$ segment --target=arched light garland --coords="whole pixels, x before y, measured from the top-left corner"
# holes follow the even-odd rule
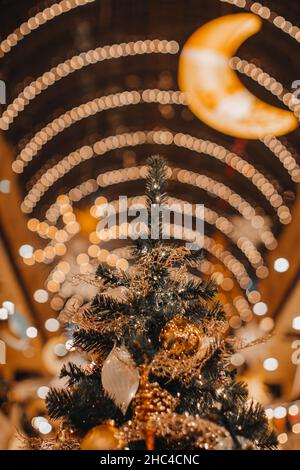
[[[56,256],[64,256],[67,250],[66,243],[75,235],[80,231],[80,226],[77,221],[74,213],[72,204],[69,204],[69,199],[64,196],[59,196],[56,201],[59,214],[62,218],[64,225],[62,229],[58,229],[55,225],[50,224],[45,221],[40,221],[37,219],[30,219],[27,224],[29,230],[37,233],[41,238],[50,240],[50,243],[45,248],[34,250],[32,256],[23,258],[24,263],[28,265],[32,265],[36,262],[41,263],[51,263]]]
[[[72,235],[78,233],[74,229],[77,227],[75,215],[70,213],[71,201],[79,202],[82,198],[91,194],[97,190],[98,186],[103,187],[122,182],[135,180],[146,177],[147,171],[147,167],[133,167],[128,169],[116,170],[100,174],[96,180],[90,180],[70,190],[68,195],[60,195],[57,199],[56,203],[52,205],[47,212],[47,216],[52,223],[56,223],[59,216],[63,215],[63,220],[65,225],[61,231],[51,231],[51,236],[47,235],[50,229],[48,222],[39,222],[37,218],[28,220],[28,228],[47,238],[51,238],[61,242],[67,241],[67,234]],[[245,255],[256,270],[258,277],[266,277],[268,274],[267,268],[263,265],[263,259],[250,240],[245,237],[240,237],[237,242],[237,246]],[[221,231],[234,241],[232,237],[234,228],[231,222],[210,209],[205,208],[204,216],[207,222],[214,225]],[[177,179],[180,172],[182,177],[186,178],[187,170],[173,169],[173,179]],[[93,244],[98,243],[102,240],[95,233],[93,237]],[[91,209],[92,216],[96,213],[94,205]],[[193,174],[197,177],[201,175]],[[70,226],[71,230],[67,228]]]
[[[135,105],[142,102],[149,103],[172,104],[180,105],[185,104],[184,94],[178,91],[170,90],[149,89],[142,91],[127,91],[100,97],[76,107],[75,107],[61,115],[35,134],[22,150],[13,163],[13,169],[18,173],[22,173],[24,169],[32,159],[36,156],[43,146],[51,140],[56,135],[80,120],[105,110],[130,105]],[[296,182],[300,180],[300,168],[295,159],[282,143],[280,152],[273,152],[273,147],[280,141],[271,136],[261,140],[274,154],[278,158],[290,175],[292,180]],[[260,70],[258,73],[254,65],[235,57],[232,61],[231,65],[237,70],[251,77],[251,70],[255,70],[255,79],[261,82],[260,75],[271,77]],[[262,85],[267,86],[263,79]],[[250,68],[247,68],[248,64]]]
[[[100,112],[114,108],[138,104],[142,102],[166,104],[184,104],[184,95],[179,91],[152,89],[141,91],[134,90],[121,92],[100,97],[73,108],[59,116],[35,134],[31,140],[26,145],[19,154],[13,164],[13,169],[18,173],[22,173],[24,169],[28,164],[38,153],[53,137],[62,132],[67,128],[79,121]]]
[[[230,239],[232,243],[237,245],[237,246],[247,258],[253,268],[257,268],[263,266],[267,269],[264,265],[261,255],[251,241],[246,237],[241,237],[236,243],[234,236],[234,225],[225,217],[220,215],[216,212],[204,206],[204,221],[214,226],[226,236]],[[120,175],[120,182],[136,180],[143,177],[144,167],[130,168],[135,171],[135,175],[132,170],[132,178],[125,179],[123,175]],[[185,208],[182,206],[188,202],[174,197],[168,197],[168,204],[171,205],[175,204],[182,210]],[[136,196],[128,198],[128,208],[137,203],[145,204],[145,198]],[[119,200],[115,200],[108,203],[111,205],[119,212],[120,209],[119,204]],[[91,214],[97,218],[97,206],[92,206],[91,210]],[[196,205],[192,203],[192,215],[196,218]],[[105,177],[109,180],[110,175],[106,173]],[[118,184],[119,180],[115,180],[112,184]],[[120,169],[120,173],[124,171]],[[100,237],[99,242],[102,241]]]
[[[186,104],[186,100],[184,94],[178,91],[153,89],[148,89],[143,92],[135,91],[127,91],[97,98],[72,109],[66,112],[54,120],[34,135],[17,157],[13,165],[14,172],[22,173],[25,167],[45,144],[51,140],[56,135],[80,120],[105,110],[132,104],[133,105],[141,102],[152,103],[157,102],[161,104]],[[300,105],[295,103],[294,96],[289,92],[285,92],[282,84],[254,64],[248,62],[237,57],[233,57],[230,61],[230,66],[235,70],[246,75],[254,80],[281,100],[295,115],[299,120],[300,114]],[[288,153],[282,159],[275,153],[285,168],[289,173],[293,181],[300,182],[300,168],[292,154],[285,149]],[[266,141],[270,142],[271,136],[261,141],[270,148]]]
[[[37,219],[30,219],[28,222],[28,226],[29,230],[36,232],[44,238],[50,238],[54,241],[43,250],[36,250],[31,258],[24,258],[24,262],[30,266],[36,262],[51,262],[56,255],[61,256],[65,255],[66,251],[66,244],[79,230],[77,221],[73,217],[69,221],[69,215],[73,214],[72,203],[67,195],[59,195],[56,202],[59,211],[59,214],[63,216],[63,219],[66,224],[66,228],[59,230],[55,230],[55,234],[49,234],[49,230],[51,230],[51,226],[45,222],[41,222]],[[232,264],[226,265],[236,277],[239,276],[238,278],[240,286],[244,289],[249,285],[250,279],[243,265],[229,252],[231,257],[227,262]],[[67,225],[76,223],[76,231],[73,230],[69,231]],[[102,240],[98,237],[93,237],[92,244],[98,243]],[[147,171],[147,167],[141,167],[141,171],[143,172],[143,177],[145,177]],[[218,247],[222,246],[219,244],[213,244]],[[216,254],[214,251],[212,254]],[[234,265],[232,262],[234,259]]]
[[[131,257],[128,250],[128,246],[111,250],[101,249],[96,245],[89,245],[88,254],[82,252],[77,256],[76,260],[79,265],[80,274],[89,274],[95,270],[95,266],[99,261],[102,263],[106,262],[109,266],[126,271],[129,265],[127,259]],[[65,261],[60,261],[54,268],[49,275],[47,279],[46,284],[50,292],[54,294],[50,302],[51,306],[55,310],[60,310],[63,306],[64,302],[64,298],[68,298],[72,294],[65,280],[68,284],[67,276],[71,268],[69,262]],[[249,322],[253,318],[253,314],[247,301],[241,294],[233,298],[232,303],[224,303],[223,307],[229,317],[229,323],[232,328],[238,328],[242,325],[242,321]],[[211,261],[206,260],[197,265],[197,270],[206,275],[210,274],[223,291],[225,296],[232,290],[234,284],[230,277],[224,277],[223,273],[218,271],[219,265],[215,264]],[[187,273],[187,278],[199,279],[198,277],[190,273]],[[228,287],[228,281],[233,284]]]
[[[234,284],[231,278],[227,278],[223,276],[221,272],[218,272],[219,268],[219,265],[205,259],[197,265],[196,269],[203,274],[208,275],[212,275],[217,283],[225,293],[233,289]],[[126,261],[130,256],[130,252],[127,247],[119,247],[114,249],[113,252],[115,254],[120,258],[125,258]],[[255,303],[261,299],[259,292],[252,290],[250,295],[248,295],[248,299],[251,303]],[[242,296],[236,296],[233,300],[234,304],[237,308],[241,307],[239,300],[242,299],[244,304],[249,309],[249,305],[246,299]],[[230,316],[234,314],[235,310],[232,304],[228,302],[228,304],[223,305],[224,308]],[[106,260],[105,255],[109,256],[109,252],[105,250],[99,248],[99,256],[103,262]],[[244,321],[249,321],[253,316],[251,310],[249,316],[249,310],[247,315],[242,315]],[[191,273],[187,274],[195,279],[199,278]],[[232,285],[226,285],[228,280],[231,280]],[[95,245],[91,245],[91,249],[95,247]],[[104,256],[102,254],[103,251],[105,251]],[[231,275],[233,273],[230,271]]]
[[[180,182],[187,184],[191,184],[207,192],[210,192],[224,200],[241,214],[245,219],[250,220],[256,230],[258,225],[260,229],[259,234],[261,239],[267,248],[271,249],[275,247],[276,241],[271,231],[265,227],[265,223],[263,218],[258,216],[253,206],[252,206],[239,195],[223,184],[218,182],[213,179],[197,173],[187,171],[187,170],[176,169],[176,179]],[[105,186],[105,180],[102,181],[101,175],[97,178],[97,183],[102,186]],[[132,137],[136,137],[131,134],[127,134],[130,138],[132,145]],[[256,222],[260,222],[257,225]],[[139,141],[137,142],[146,143]]]
[[[224,3],[228,3],[236,6],[240,8],[245,8],[272,24],[276,27],[281,30],[299,43],[300,41],[300,28],[294,25],[283,17],[272,11],[267,7],[258,2],[253,2],[250,0],[219,0]]]
[[[102,61],[122,57],[155,53],[168,54],[175,54],[179,51],[179,46],[177,42],[173,40],[169,41],[156,39],[152,40],[148,40],[109,45],[101,47],[76,55],[54,67],[39,77],[24,88],[3,113],[0,119],[0,129],[7,130],[21,111],[40,93],[59,80],[89,65]]]
[[[224,264],[224,265],[235,277],[241,289],[245,290],[251,281],[243,264],[233,255],[227,250],[225,250],[221,244],[217,243],[211,238],[207,236],[204,236],[204,249]],[[105,261],[112,267],[122,268],[120,264],[116,265],[120,258],[115,255],[113,255],[106,250],[100,249],[94,251],[94,245],[89,246],[89,254],[83,253],[77,257],[78,264],[82,265],[87,267],[81,272],[86,273],[90,268],[90,258],[97,258],[101,261]],[[108,243],[112,238],[113,234],[120,232],[123,228],[116,225],[111,227],[105,240],[102,240],[102,243]],[[56,285],[54,291],[51,286],[46,285],[48,289],[50,288],[50,292],[57,292],[60,287]],[[170,228],[171,234],[174,234],[175,227],[170,223]],[[190,234],[195,235],[195,231],[192,230]],[[184,232],[182,240],[186,240]],[[93,251],[90,250],[91,246],[93,247]],[[58,280],[54,281],[58,284]],[[125,267],[121,269],[127,269]]]
[[[35,15],[31,17],[25,22],[23,23],[5,38],[0,44],[0,58],[4,57],[8,53],[23,39],[41,26],[48,22],[65,13],[77,7],[86,5],[87,4],[92,3],[96,0],[62,0],[39,12]]]
[[[294,114],[300,121],[300,104],[295,101],[293,94],[285,90],[280,82],[277,81],[272,77],[254,64],[242,59],[238,57],[234,57],[230,60],[230,64],[233,69],[242,73],[251,78],[279,98]],[[280,161],[288,172],[293,182],[300,182],[300,167],[291,153],[276,137],[268,136],[261,140],[274,154]]]
[[[37,219],[29,219],[28,224],[29,230],[36,232],[43,238],[47,238],[53,240],[43,250],[39,249],[33,252],[32,257],[23,259],[26,264],[34,264],[35,261],[40,262],[51,262],[55,256],[62,256],[66,253],[63,247],[72,237],[78,233],[80,228],[74,213],[66,195],[61,195],[58,199],[57,205],[59,213],[63,218],[64,225],[62,229],[58,230],[55,226],[50,225],[46,222],[41,222]],[[263,277],[269,274],[267,268],[264,266],[262,257],[250,240],[245,237],[241,237],[236,243],[232,234],[234,230],[233,224],[227,219],[208,208],[204,208],[204,220],[215,227],[231,239],[244,254],[255,269],[258,275],[263,271]],[[102,241],[101,236],[95,233],[89,234],[92,241],[92,246]],[[141,200],[142,202],[142,197],[128,198],[129,207]],[[180,199],[173,198],[169,198],[169,203],[176,203],[181,205],[188,202]],[[144,174],[140,178],[144,177],[147,170],[145,167],[133,169]],[[110,202],[118,209],[118,200]],[[96,214],[94,205],[91,209],[91,213]],[[195,205],[193,205],[193,215],[195,211]],[[122,181],[127,181],[123,176]],[[102,175],[108,178],[110,175]],[[115,182],[110,184],[117,184],[117,180]]]
[[[212,142],[196,138],[188,134],[177,133],[173,134],[169,131],[139,131],[132,133],[126,133],[108,137],[97,142],[92,146],[84,146],[71,153],[45,172],[41,178],[36,182],[25,198],[21,205],[22,212],[31,213],[38,202],[45,193],[57,180],[61,178],[73,168],[82,162],[96,156],[102,155],[113,149],[152,143],[167,145],[173,144],[179,147],[183,147],[198,153],[205,153],[227,164],[246,177],[256,186],[276,211],[281,223],[290,222],[291,216],[290,212],[287,206],[283,205],[283,200],[274,187],[267,179],[250,164],[237,155],[227,150],[223,147]],[[255,210],[239,196],[241,202],[239,212],[249,219],[255,214]],[[273,237],[269,244],[274,242]]]
[[[39,149],[43,142],[49,140],[60,131],[72,124],[72,119],[75,121],[95,113],[97,104],[101,107],[102,103],[97,103],[96,99],[64,114],[44,128],[35,136],[21,153],[22,157],[18,158],[13,164],[14,171],[21,173],[23,169],[36,153]],[[296,103],[292,94],[288,92],[284,93],[282,84],[253,64],[234,56],[230,62],[230,64],[233,68],[255,80],[262,86],[275,95],[284,102],[299,120],[300,112],[300,105]],[[289,172],[293,181],[298,182],[300,178],[300,168],[290,152],[284,158],[289,161],[284,166]],[[173,95],[174,99],[173,104],[184,104],[184,98],[180,93],[175,91]],[[168,101],[167,92],[160,91],[164,94],[156,101],[163,103]],[[153,90],[154,96],[149,89],[150,97],[150,102],[155,101],[155,91],[159,92],[159,90]],[[114,107],[114,103],[109,101],[110,97],[106,97],[108,100],[108,106]],[[285,223],[289,223],[289,217],[286,215]],[[122,96],[121,99],[126,100],[127,97]],[[138,44],[143,41],[137,41]],[[133,99],[131,95],[129,99]],[[174,43],[176,41],[169,41]],[[48,133],[49,139],[47,137]]]
[[[292,180],[297,183],[300,182],[300,168],[291,152],[288,149],[280,140],[275,137],[270,136],[263,138],[263,142],[280,161],[287,170],[290,175]]]
[[[96,0],[62,0],[43,10],[30,18],[11,33],[0,43],[0,58],[9,52],[26,36],[30,34],[42,25],[63,14],[77,7],[85,5],[89,3],[93,3]],[[273,12],[267,7],[258,2],[252,2],[248,0],[220,0],[220,2],[232,4],[240,8],[247,8],[255,14],[268,21],[297,41],[300,42],[300,28],[288,21],[283,17]]]
[[[74,202],[79,202],[85,197],[97,191],[99,187],[106,187],[113,184],[117,184],[121,182],[126,182],[146,177],[147,167],[130,167],[132,168],[111,171],[100,174],[96,180],[89,180],[69,190],[68,195],[61,195],[54,204],[51,205],[46,214],[46,218],[52,223],[56,223],[61,213],[61,205],[64,204],[69,208],[68,198]],[[262,257],[251,241],[245,237],[240,237],[236,242],[238,247],[245,255],[256,270],[256,275],[261,278],[268,277],[268,268],[264,266]],[[205,220],[209,223],[214,225],[235,243],[234,236],[234,225],[225,217],[218,214],[205,206],[204,211]],[[38,231],[39,223],[38,219],[30,219],[28,223],[28,228],[33,231]],[[93,239],[93,244],[100,241],[96,234],[90,234]],[[63,216],[64,222],[70,223],[70,219],[68,214]],[[95,207],[92,205],[91,212],[92,216],[95,212]],[[257,222],[261,222],[260,217]],[[43,229],[43,234],[47,231]]]
[[[238,279],[240,286],[244,289],[249,285],[250,279],[243,265],[229,252],[224,252],[222,245],[216,244],[213,240],[206,237],[205,245],[208,249],[207,243],[212,244],[212,250],[208,251],[223,262],[223,263]],[[79,255],[80,259],[78,261],[82,267],[82,272],[89,271],[90,262],[90,257],[98,257],[99,261],[108,261],[109,265],[126,269],[126,264],[124,265],[124,260],[119,260],[113,255],[106,250],[100,249],[96,244],[101,240],[97,239],[88,249],[88,254]],[[61,260],[52,272],[53,276],[49,280],[47,287],[50,292],[55,293],[59,291],[61,282],[65,279],[65,275],[70,268],[67,262]],[[63,216],[64,222],[73,223],[73,219],[69,220],[71,201],[67,195],[60,195],[55,203],[58,208],[59,214]],[[236,307],[240,312],[241,317],[243,321],[250,321],[252,314],[247,302],[243,297],[239,296],[233,300],[237,303]],[[78,186],[83,189],[82,195],[86,195],[90,194],[92,188],[96,189],[91,180]],[[33,231],[37,231],[41,232],[38,219],[30,219],[28,222],[28,228]],[[232,320],[232,326],[236,328],[240,326],[239,317],[235,316]],[[74,200],[81,200],[74,191],[79,190],[77,186],[68,192],[74,196]],[[60,251],[59,255],[64,255],[66,250],[66,245],[61,243],[58,248],[64,248],[63,252]],[[254,301],[252,297],[253,292],[246,292],[250,302]],[[145,176],[148,167],[142,167]],[[134,172],[135,168],[130,168],[126,171]],[[44,224],[42,232],[44,234],[45,230]],[[26,264],[34,264],[34,258],[32,262]],[[39,256],[38,261],[42,262]],[[221,247],[221,256],[219,254]]]

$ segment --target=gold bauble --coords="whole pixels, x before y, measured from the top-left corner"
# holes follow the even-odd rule
[[[84,437],[81,444],[81,450],[115,450],[121,448],[121,442],[117,435],[117,429],[112,422],[108,422],[108,423],[96,426],[89,431]]]
[[[184,318],[178,315],[168,322],[163,329],[160,334],[160,340],[164,348],[172,354],[172,355],[179,356],[182,354],[191,355],[195,354],[199,349],[201,345],[202,341],[202,337],[201,332],[197,326]]]

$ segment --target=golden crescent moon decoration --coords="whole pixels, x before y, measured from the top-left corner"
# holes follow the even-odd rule
[[[293,113],[268,104],[259,99],[248,90],[239,79],[235,71],[230,68],[229,61],[243,42],[260,30],[262,23],[260,18],[250,13],[238,13],[217,18],[203,25],[192,34],[185,44],[180,55],[178,76],[179,86],[186,95],[189,108],[198,118],[211,127],[221,132],[238,138],[251,139],[261,139],[268,135],[280,136],[295,130],[299,123]]]

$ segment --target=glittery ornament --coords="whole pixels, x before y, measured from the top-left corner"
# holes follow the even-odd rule
[[[114,426],[114,422],[111,421],[105,424],[99,425],[91,429],[84,437],[81,444],[81,450],[112,450],[121,449],[122,443],[118,435],[118,429]]]
[[[142,366],[142,371],[139,390],[133,402],[133,423],[140,428],[144,437],[146,444],[148,450],[154,450],[154,445],[156,428],[155,423],[155,417],[162,413],[171,413],[175,408],[178,402],[179,401],[168,392],[159,386],[157,382],[150,383],[148,379],[149,370],[146,366]]]
[[[139,372],[130,354],[126,348],[122,346],[123,347],[114,347],[106,359],[103,364],[101,375],[102,383],[104,389],[108,396],[113,399],[115,403],[121,410],[124,415],[125,415],[129,405],[138,390],[139,384]]]
[[[182,354],[192,355],[196,353],[201,346],[202,340],[202,336],[200,331],[197,326],[180,316],[176,316],[167,323],[161,332],[160,336],[160,340],[164,348],[169,351],[172,355],[179,356]]]

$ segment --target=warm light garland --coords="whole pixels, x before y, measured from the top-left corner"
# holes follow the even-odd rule
[[[210,237],[205,237],[204,244],[205,248],[225,265],[229,271],[233,273],[242,289],[246,289],[251,281],[242,263],[235,258],[229,251],[224,251],[221,244],[216,244]],[[96,257],[101,261],[107,261],[111,266],[115,266],[126,269],[127,265],[121,260],[117,266],[118,259],[114,257],[107,260],[109,253],[105,250],[100,249],[96,244],[91,244],[88,250],[88,255],[83,253],[82,256],[77,257],[77,263],[81,266],[80,271],[83,273],[89,272],[91,268],[89,255],[92,258]],[[61,282],[65,281],[65,274],[69,271],[70,267],[68,263],[60,262],[57,269],[55,268],[47,283],[47,288],[50,292],[54,293],[59,291]],[[70,206],[68,196],[62,195],[57,198],[57,202],[60,208],[63,209]],[[39,255],[34,254],[33,258],[33,263],[25,263],[28,264],[34,264],[34,261],[41,262],[45,262],[46,246],[45,250],[37,250]],[[40,223],[35,219],[31,219],[28,223],[31,228],[31,230],[38,227]],[[110,239],[110,234],[115,233],[113,228],[110,233],[108,232],[105,240],[102,240],[106,242]],[[64,251],[57,254],[63,256],[66,252],[65,244],[59,244],[65,247]],[[208,210],[208,218],[215,215]],[[97,240],[92,240],[98,244],[101,240],[97,235]],[[132,198],[132,204],[137,202],[137,198]],[[103,258],[102,253],[106,253],[105,259]],[[142,167],[145,172],[146,167]],[[24,262],[28,260],[25,258]],[[179,201],[184,203],[185,201]],[[54,253],[54,256],[58,253]],[[62,263],[64,266],[62,269]]]
[[[294,114],[299,121],[300,117],[300,105],[295,103],[294,97],[292,93],[285,91],[281,83],[277,81],[272,77],[254,64],[242,59],[238,57],[233,57],[230,61],[231,67],[256,81],[267,90],[280,99]],[[300,167],[294,157],[280,141],[275,136],[268,136],[261,140],[274,154],[280,161],[288,172],[293,182],[300,182]]]
[[[57,229],[57,227],[45,221],[39,221],[38,219],[34,218],[29,219],[27,226],[30,231],[35,232],[42,238],[51,240],[49,244],[43,249],[34,250],[30,256],[23,256],[23,262],[27,265],[32,265],[36,262],[41,263],[51,263],[56,256],[64,256],[67,250],[66,243],[75,235],[79,232],[80,228],[75,216],[72,205],[67,196],[60,196],[55,200],[58,208],[58,214],[62,217],[64,224],[64,229]]]
[[[99,175],[97,182],[94,180],[90,180],[70,190],[68,195],[62,195],[58,197],[59,204],[69,205],[72,200],[78,202],[84,197],[89,195],[97,190],[98,186],[103,187],[113,184],[117,184],[121,180],[122,182],[146,177],[147,167],[139,167],[120,170],[116,170]],[[241,237],[238,241],[239,248],[243,251],[251,263],[257,263],[257,275],[260,269],[264,269],[264,277],[268,274],[266,266],[260,266],[262,259],[260,254],[246,237]],[[99,249],[97,245],[102,239],[95,233],[90,233],[90,238],[91,244],[88,251],[91,257],[99,257]],[[57,209],[57,203],[54,203],[47,212],[47,216],[55,223],[60,214],[59,206]],[[250,279],[245,270],[241,273],[240,284],[245,288],[249,285]],[[223,217],[218,217],[215,224],[225,231],[225,228],[230,221],[225,221]],[[213,223],[215,213],[209,209],[205,211],[208,223]],[[96,199],[96,204],[102,204],[106,202],[105,198],[101,197]],[[85,271],[90,269],[89,263],[84,263],[83,270]],[[92,216],[96,214],[95,206],[91,206],[91,210]],[[59,288],[57,284],[53,285],[51,283],[51,288],[57,290]],[[252,303],[252,292],[246,293]],[[136,202],[136,197],[132,200]]]
[[[247,258],[254,269],[264,265],[263,258],[251,241],[246,237],[240,237],[236,243],[234,235],[235,229],[233,224],[224,216],[221,216],[216,212],[204,206],[204,221],[214,226],[230,239],[232,243],[237,245],[237,246]],[[115,177],[114,172],[108,172],[101,175],[109,184],[118,184],[121,180],[122,182],[136,180],[144,177],[145,167],[136,167],[134,168],[130,168],[131,174],[126,173],[125,169],[118,171],[119,179]],[[174,197],[168,197],[168,205],[176,205],[183,210],[183,205],[188,202]],[[137,203],[145,204],[145,197],[135,196],[127,199],[129,207]],[[98,213],[97,208],[100,207],[96,204],[89,209],[91,213],[96,219]],[[114,200],[109,203],[119,212],[119,200]],[[192,204],[192,214],[195,216],[196,205]]]
[[[23,39],[37,29],[42,25],[67,12],[77,7],[86,5],[86,4],[94,2],[96,0],[62,0],[39,12],[35,15],[31,17],[25,22],[23,23],[5,38],[0,44],[0,58],[4,57],[14,47]]]
[[[33,136],[20,153],[13,164],[13,169],[19,173],[22,173],[24,169],[28,164],[38,153],[52,138],[80,120],[87,118],[100,112],[114,108],[138,104],[142,102],[149,103],[172,104],[184,104],[184,96],[180,91],[152,89],[148,89],[143,91],[134,90],[130,91],[125,91],[101,97],[75,107],[61,115],[48,124]]]
[[[109,45],[101,47],[76,55],[54,67],[39,77],[24,88],[3,113],[0,119],[0,129],[7,130],[21,111],[34,99],[42,92],[59,80],[89,65],[102,61],[122,57],[155,53],[168,54],[177,54],[179,47],[177,42],[173,40],[169,41],[156,39],[152,40],[148,40]]]
[[[205,221],[213,225],[231,239],[234,244],[235,242],[233,237],[234,229],[233,224],[223,216],[220,216],[214,211],[205,207],[204,212]],[[250,240],[245,237],[240,237],[236,243],[238,247],[244,254],[252,265],[259,272],[259,268],[263,266],[263,260],[260,254]],[[54,248],[47,254],[47,249],[49,252],[49,246],[42,250],[38,250],[38,256],[34,253],[32,257],[34,261],[43,262],[46,258],[52,260],[57,253]],[[122,181],[128,181],[144,177],[146,169],[144,166],[139,168],[131,168],[131,179],[127,177],[122,176]],[[28,228],[41,234],[39,228],[41,225],[49,227],[47,223],[38,221],[37,219],[30,219],[28,223]],[[112,172],[108,172],[105,174],[100,175],[106,179],[106,184],[118,184],[118,178],[111,181],[109,173],[114,173]],[[99,243],[102,238],[95,234],[91,236],[93,243]],[[170,198],[170,203],[174,202],[181,205],[187,202],[174,198]],[[66,234],[64,241],[66,243],[70,240],[64,228],[57,233]],[[91,214],[96,216],[97,212],[97,206],[91,206]],[[128,199],[129,206],[137,202],[137,197]],[[112,205],[116,205],[118,201],[112,201]],[[118,170],[120,171],[124,173],[127,171],[125,170]],[[23,259],[26,263],[28,257]],[[63,200],[62,195],[58,199]],[[64,227],[68,230],[68,224]],[[77,197],[77,201],[82,199],[83,195],[79,200]],[[55,210],[52,206],[51,211]],[[65,213],[64,217],[69,214]],[[92,193],[90,193],[84,195],[86,196]],[[100,200],[104,198],[96,198]],[[137,173],[138,177],[134,174]]]
[[[186,134],[179,133],[173,134],[169,131],[139,131],[132,133],[126,133],[108,137],[97,142],[93,146],[84,146],[65,157],[51,168],[47,170],[39,180],[34,185],[25,198],[21,206],[22,211],[30,214],[40,199],[51,186],[73,168],[82,162],[95,156],[102,155],[111,150],[124,147],[141,145],[147,143],[155,143],[165,145],[175,145],[179,147],[184,147],[199,153],[205,153],[229,165],[244,176],[248,178],[260,191],[277,212],[280,222],[284,224],[286,220],[290,221],[291,214],[287,206],[283,205],[282,197],[278,193],[273,185],[259,172],[250,164],[237,155],[227,150],[223,147],[209,141],[205,141]],[[228,195],[226,200],[244,216],[249,219],[255,214],[254,208],[247,203],[243,198],[235,193],[225,191]],[[268,240],[267,244],[271,247],[274,242],[274,238]]]
[[[231,4],[241,8],[246,8],[251,11],[255,14],[266,20],[298,42],[300,42],[300,28],[294,25],[283,17],[272,11],[267,7],[258,2],[253,2],[250,0],[219,0],[222,2]]]
[[[170,90],[149,89],[142,91],[126,91],[98,98],[74,108],[61,115],[38,132],[35,135],[26,145],[17,157],[13,165],[14,170],[22,174],[25,167],[37,154],[41,148],[55,136],[59,133],[76,122],[102,111],[113,108],[129,105],[134,105],[143,102],[149,103],[172,104],[185,104],[184,96],[181,92]],[[300,168],[293,156],[279,140],[271,136],[263,139],[262,141],[274,154],[281,162],[290,175],[292,180],[296,182],[300,179]],[[232,65],[238,70],[244,73],[248,70],[246,65],[241,67],[237,64],[245,62],[237,58],[232,58]],[[261,74],[265,75],[262,71]]]
[[[178,181],[186,184],[190,184],[197,186],[205,191],[210,192],[225,200],[241,214],[245,219],[252,220],[253,225],[257,225],[256,222],[257,217],[255,209],[240,196],[225,185],[203,175],[185,170],[179,169],[173,169],[172,177]],[[125,179],[135,178],[135,176],[130,176],[130,174],[134,175],[134,169],[127,169],[122,172],[122,170],[115,170],[113,173],[113,178],[110,182],[107,178],[107,175],[99,175],[96,182],[92,180],[88,180],[82,188],[89,187],[92,191],[96,189],[97,185],[104,187],[114,182],[120,182],[124,181],[123,173],[128,171],[128,175]],[[263,218],[261,218],[259,234],[266,247],[271,248],[275,247],[276,241],[270,230],[265,227]],[[76,200],[76,190],[74,189],[70,195],[72,198],[74,193]],[[50,216],[50,221],[57,221],[54,219]],[[77,193],[79,190],[79,198],[80,196],[80,191],[77,187]],[[49,217],[49,212],[46,217]]]

